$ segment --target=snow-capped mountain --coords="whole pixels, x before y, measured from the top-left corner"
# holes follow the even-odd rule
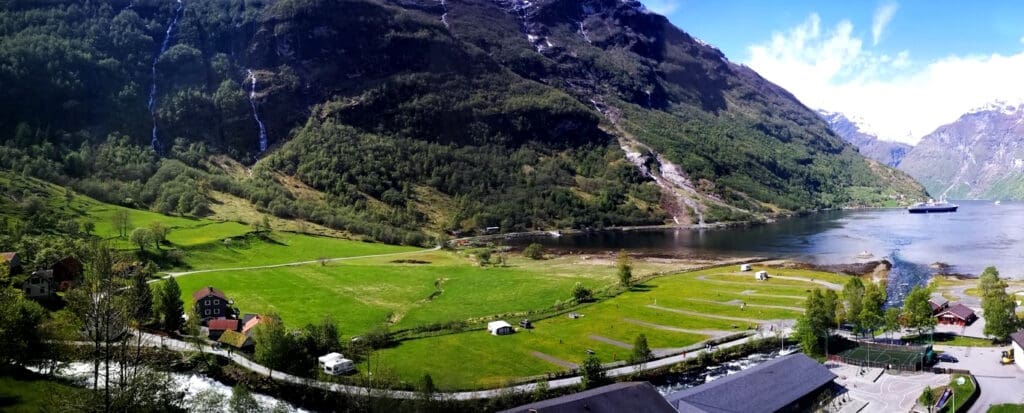
[[[1024,105],[1002,102],[996,102],[971,111],[950,124],[945,125],[923,138],[910,154],[900,163],[900,168],[909,173],[925,186],[933,196],[951,199],[1024,199]]]
[[[875,129],[862,119],[852,116],[848,116],[842,113],[823,110],[818,110],[819,115],[828,123],[831,129],[843,139],[857,147],[861,154],[891,167],[898,167],[906,155],[914,148],[908,144],[880,139]]]

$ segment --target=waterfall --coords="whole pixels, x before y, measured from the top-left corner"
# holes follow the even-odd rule
[[[442,11],[441,21],[444,25],[446,28],[450,28],[449,23],[447,19],[448,11],[446,3],[446,0],[439,0]]]
[[[174,15],[171,19],[166,30],[165,36],[158,52],[154,58],[151,67],[151,87],[147,106],[151,114],[152,124],[151,145],[156,152],[160,153],[159,143],[157,135],[156,99],[157,95],[157,63],[159,59],[169,47],[171,39],[172,33],[181,15],[183,7],[182,0],[177,0],[177,7]]]
[[[252,108],[254,120],[256,121],[259,131],[259,153],[261,154],[265,152],[267,148],[267,139],[266,130],[264,124],[260,119],[256,104],[256,97],[257,79],[252,70],[247,70],[248,77],[250,81],[250,87],[249,100]]]

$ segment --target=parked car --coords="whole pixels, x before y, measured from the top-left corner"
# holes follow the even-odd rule
[[[942,353],[937,356],[937,360],[941,362],[956,363],[959,361],[957,358],[951,355],[944,353]]]

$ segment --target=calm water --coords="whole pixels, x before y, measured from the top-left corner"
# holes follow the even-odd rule
[[[858,261],[857,255],[864,250],[874,255],[873,259],[886,258],[895,264],[890,279],[890,296],[896,300],[913,285],[926,283],[932,272],[927,266],[938,261],[950,264],[954,273],[978,274],[987,266],[996,265],[1004,276],[1024,278],[1024,203],[1005,202],[1000,206],[987,201],[961,201],[959,212],[947,214],[910,214],[901,209],[842,211],[832,211],[784,220],[772,224],[746,228],[699,230],[666,230],[621,232],[614,231],[510,241],[519,244],[537,241],[551,247],[581,251],[593,251],[625,248],[632,251],[685,256],[760,256],[792,258],[820,264],[850,263]]]

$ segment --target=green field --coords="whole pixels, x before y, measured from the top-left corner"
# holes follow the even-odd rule
[[[811,279],[840,283],[847,277],[810,271],[769,269],[770,273],[801,278],[797,280],[772,279],[762,282],[754,281],[751,273],[737,273],[732,266],[654,278],[615,298],[587,305],[577,311],[585,316],[574,321],[562,316],[535,322],[536,329],[496,338],[480,330],[403,342],[376,355],[382,366],[410,384],[429,372],[443,389],[466,389],[497,386],[526,377],[565,370],[567,365],[581,363],[588,349],[596,352],[603,362],[627,360],[630,346],[638,334],[646,334],[652,348],[677,350],[704,340],[753,329],[760,323],[796,319],[800,314],[808,290],[822,287]],[[529,310],[541,310],[568,299],[576,281],[594,289],[615,284],[614,261],[567,257],[538,261],[509,256],[508,267],[479,267],[467,253],[436,251],[289,267],[203,273],[178,277],[186,303],[192,292],[208,284],[223,290],[243,313],[278,313],[288,326],[297,327],[331,314],[347,337],[359,335],[380,325],[400,329],[432,323],[472,320],[481,327],[497,314],[514,324]],[[673,265],[637,262],[636,275],[667,271]],[[399,259],[414,259],[423,263],[395,263]]]
[[[987,411],[987,413],[1024,413],[1024,404],[1000,404],[991,406]]]
[[[54,412],[59,411],[51,407],[56,405],[55,398],[66,392],[83,391],[71,386],[49,380],[4,376],[0,376],[0,411],[11,413],[23,413]]]

